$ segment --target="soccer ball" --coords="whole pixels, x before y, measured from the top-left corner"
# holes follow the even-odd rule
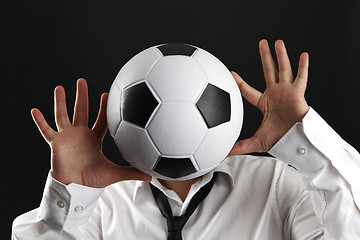
[[[231,74],[221,61],[206,51],[197,47],[185,44],[165,44],[151,47],[139,53],[123,66],[116,77],[110,89],[107,108],[107,119],[110,133],[123,156],[130,164],[145,173],[164,180],[188,180],[205,174],[213,169],[224,160],[232,148],[240,133],[243,117],[243,110],[241,94]]]

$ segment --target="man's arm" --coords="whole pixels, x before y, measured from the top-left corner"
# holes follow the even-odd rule
[[[278,71],[272,58],[268,44],[266,40],[262,40],[259,45],[260,53],[267,89],[262,93],[249,86],[243,79],[234,72],[232,72],[243,96],[263,113],[263,121],[253,137],[237,142],[230,154],[243,154],[251,152],[269,152],[283,161],[297,168],[303,175],[306,188],[311,191],[314,210],[320,222],[324,226],[326,239],[354,239],[360,237],[359,229],[360,223],[359,199],[358,192],[360,180],[360,157],[358,152],[339,137],[307,104],[304,95],[307,83],[309,59],[307,52],[300,55],[298,73],[294,81],[290,64],[284,43],[278,40],[274,45],[279,67]],[[292,226],[300,225],[307,220],[297,219]]]
[[[113,183],[124,180],[139,180],[150,181],[151,177],[131,167],[124,167],[118,166],[108,160],[102,152],[102,144],[107,128],[106,114],[107,92],[102,95],[97,119],[92,129],[88,129],[88,93],[87,82],[83,79],[79,79],[77,83],[77,90],[73,120],[71,124],[67,111],[64,88],[60,86],[55,88],[55,118],[57,131],[53,130],[46,121],[42,113],[37,109],[32,109],[32,116],[41,133],[51,148],[51,171],[45,189],[42,201],[39,209],[34,210],[19,217],[13,222],[12,239],[82,239],[85,233],[87,222],[102,191],[93,188],[103,188]]]
[[[301,123],[298,123],[292,127],[280,141],[275,144],[269,152],[278,159],[296,168],[303,176],[303,187],[310,192],[313,208],[319,223],[324,227],[324,239],[358,239],[360,236],[360,199],[355,190],[358,186],[360,182],[360,156],[357,151],[339,137],[313,109],[310,109]],[[283,215],[284,227],[284,232],[292,239],[303,239],[306,233],[305,229],[311,228],[314,224],[311,219],[306,218],[309,209],[302,209],[301,201],[287,202],[287,198],[280,194],[287,189],[278,189],[280,196],[277,196],[280,206],[277,207]],[[335,167],[337,161],[341,161],[341,168]],[[291,182],[287,184],[287,187],[291,187]]]
[[[12,240],[31,239],[56,239],[60,240],[101,239],[102,234],[99,214],[92,211],[97,207],[98,200],[105,188],[91,188],[81,185],[72,183],[67,186],[55,180],[49,173],[44,190],[43,196],[41,202],[40,207],[19,216],[13,221]],[[91,222],[89,220],[91,216]]]

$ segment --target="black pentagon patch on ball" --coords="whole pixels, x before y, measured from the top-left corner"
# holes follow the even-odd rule
[[[196,172],[196,170],[193,165],[191,160],[188,158],[176,158],[162,157],[160,156],[157,164],[154,169],[154,171],[164,176],[171,178],[178,178],[183,177]]]
[[[143,82],[126,89],[123,94],[122,107],[123,119],[129,122],[137,125],[144,128],[154,110],[158,106],[158,102],[155,98],[145,82]]]
[[[172,43],[168,43],[170,44],[166,44],[159,46],[158,47],[158,48],[162,53],[164,56],[175,55],[179,55],[192,56],[192,55],[196,49],[195,47],[186,44]]]
[[[196,104],[206,123],[209,128],[214,127],[223,123],[230,121],[231,111],[230,94],[227,92],[211,84],[208,84],[200,98]]]

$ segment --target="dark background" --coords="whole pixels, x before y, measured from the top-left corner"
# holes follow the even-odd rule
[[[265,37],[272,46],[277,38],[285,41],[293,68],[296,74],[298,57],[302,51],[310,52],[309,82],[306,97],[309,104],[347,141],[359,150],[360,141],[358,137],[359,129],[359,65],[360,47],[358,43],[360,23],[360,1],[311,1],[307,0],[289,1],[158,1],[42,1],[13,1],[3,3],[1,10],[2,29],[1,40],[1,75],[2,79],[1,96],[2,162],[1,182],[3,190],[1,197],[2,214],[4,239],[9,238],[11,225],[14,217],[39,206],[45,181],[50,167],[50,150],[31,119],[30,110],[34,107],[40,108],[51,125],[55,128],[53,117],[53,89],[58,85],[63,85],[67,92],[68,107],[71,115],[75,94],[75,82],[80,76],[88,79],[90,99],[90,125],[95,120],[101,93],[109,90],[111,84],[122,65],[138,52],[153,45],[168,42],[184,42],[198,46],[212,53],[225,63],[229,69],[237,71],[242,77],[259,90],[264,90],[265,86],[258,51],[258,41]],[[245,118],[241,138],[250,137],[261,123],[261,113],[245,102]],[[104,153],[113,161],[120,162],[121,157],[108,134],[104,144]]]

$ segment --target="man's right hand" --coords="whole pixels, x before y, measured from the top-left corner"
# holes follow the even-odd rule
[[[107,130],[106,111],[106,106],[108,94],[104,93],[101,97],[100,107],[97,119],[92,129],[88,129],[88,87],[85,79],[79,79],[77,82],[77,89],[73,121],[73,123],[70,122],[66,106],[65,96],[65,92],[64,88],[60,86],[56,87],[54,92],[55,98],[55,120],[58,131],[53,130],[48,124],[40,110],[34,108],[31,112],[34,120],[40,131],[45,139],[49,144],[51,148],[51,173],[53,178],[65,184],[75,183],[91,187],[101,188],[122,180],[136,180],[151,181],[151,176],[147,175],[132,167],[124,167],[116,165],[107,159],[102,152],[102,142]]]

